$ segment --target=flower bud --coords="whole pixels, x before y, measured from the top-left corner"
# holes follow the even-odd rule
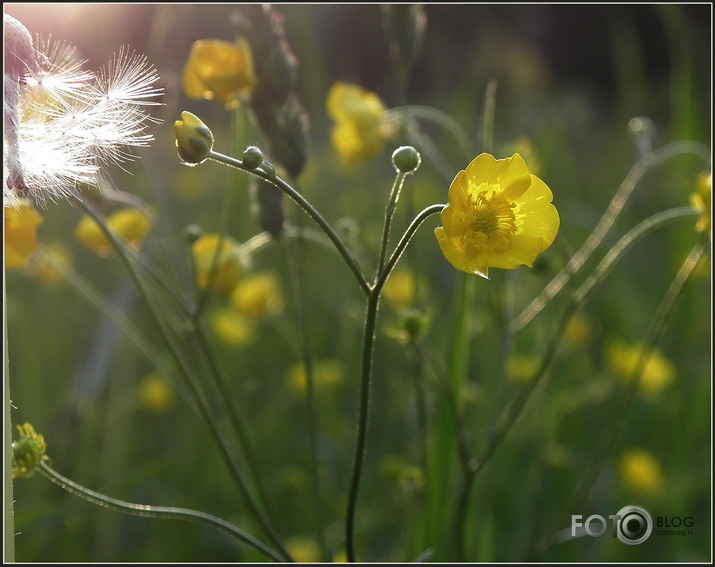
[[[242,158],[243,166],[248,169],[251,170],[255,169],[260,166],[263,162],[263,153],[258,147],[254,146],[249,146],[244,150]]]
[[[12,443],[12,478],[30,478],[45,457],[46,448],[46,444],[43,436],[36,433],[32,425],[28,423],[16,426],[19,432],[19,438]]]
[[[410,173],[415,171],[419,166],[421,162],[421,158],[420,155],[414,147],[410,146],[401,146],[394,151],[392,155],[393,164],[397,170],[403,173]]]
[[[187,111],[181,113],[182,120],[175,121],[176,143],[178,152],[180,157],[184,163],[192,165],[200,163],[206,159],[211,151],[214,139],[211,131],[197,116]]]
[[[195,224],[189,224],[182,229],[181,234],[182,238],[188,245],[192,245],[201,237],[203,233],[202,228]]]

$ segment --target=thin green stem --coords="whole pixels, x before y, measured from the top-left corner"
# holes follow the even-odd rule
[[[131,323],[127,317],[106,300],[97,289],[70,266],[62,261],[58,261],[44,246],[39,245],[34,253],[39,260],[54,270],[90,304],[96,308],[99,312],[116,326],[127,338],[132,345],[164,375],[168,374],[168,367],[163,359],[139,329]]]
[[[322,508],[322,494],[320,489],[319,472],[319,462],[317,446],[317,417],[315,405],[315,397],[314,362],[309,337],[305,304],[305,290],[303,284],[304,273],[301,268],[301,258],[303,251],[302,240],[295,240],[293,249],[295,253],[290,255],[282,245],[290,276],[293,301],[295,307],[301,356],[304,368],[306,380],[306,409],[309,441],[310,461],[310,474],[312,486],[315,516],[317,542],[324,560],[329,560],[326,542]],[[280,239],[281,245],[286,244]]]
[[[346,515],[346,550],[348,562],[356,562],[354,535],[357,499],[363,463],[366,452],[366,442],[369,414],[369,404],[371,384],[372,357],[374,348],[375,332],[380,295],[379,288],[374,288],[368,296],[365,319],[360,373],[358,419],[357,431]]]
[[[284,558],[266,545],[236,526],[218,517],[203,512],[185,508],[136,504],[113,498],[85,487],[65,477],[56,471],[43,460],[40,464],[39,470],[45,477],[65,490],[92,503],[114,510],[144,517],[167,519],[176,519],[198,522],[218,529],[260,552],[273,561],[282,562]]]
[[[405,180],[408,174],[402,171],[398,171],[394,181],[386,208],[379,254],[378,266],[376,276],[378,278],[384,266],[387,250],[392,222],[401,190]]]
[[[358,263],[332,227],[312,205],[300,193],[284,180],[278,176],[261,168],[251,170],[244,167],[242,161],[216,152],[212,150],[207,157],[228,166],[233,167],[254,175],[271,183],[283,192],[307,214],[325,233],[332,242],[351,270],[364,294],[368,295],[370,287]]]
[[[15,550],[14,539],[15,535],[14,524],[14,507],[13,492],[14,488],[12,474],[12,456],[10,448],[12,444],[12,418],[11,413],[13,408],[10,395],[10,380],[8,346],[7,317],[7,298],[4,276],[2,282],[3,304],[3,401],[4,424],[3,439],[3,450],[4,508],[4,548],[3,555],[5,563],[11,563],[15,561]],[[5,275],[3,268],[3,276]]]
[[[384,268],[375,283],[374,288],[381,289],[407,247],[410,241],[423,222],[429,217],[442,211],[446,205],[442,204],[435,204],[427,207],[416,216],[410,224],[401,238],[390,257],[387,261]]]
[[[660,212],[638,224],[621,238],[616,245],[612,247],[597,266],[594,271],[574,293],[573,299],[580,304],[595,286],[604,279],[617,260],[636,242],[653,230],[671,222],[687,217],[695,216],[700,213],[691,207],[680,207]]]
[[[369,415],[369,407],[371,384],[371,376],[376,326],[380,296],[383,286],[400,257],[421,224],[430,216],[442,210],[445,205],[432,205],[421,212],[411,223],[399,242],[382,271],[378,274],[374,285],[369,291],[367,300],[362,348],[359,390],[358,420],[355,447],[346,514],[346,550],[348,561],[352,562],[356,561],[354,536],[357,499],[363,464],[366,453],[366,443]]]
[[[283,546],[280,538],[270,522],[258,505],[249,489],[241,468],[236,461],[223,436],[209,403],[202,394],[193,380],[189,362],[183,358],[181,350],[172,338],[162,322],[162,318],[157,311],[148,291],[126,252],[125,247],[108,227],[101,214],[91,205],[75,194],[75,198],[83,209],[96,221],[105,236],[112,245],[132,280],[139,295],[146,305],[159,331],[160,336],[190,388],[201,417],[209,428],[216,441],[222,455],[226,461],[232,474],[250,509],[267,534],[286,559],[291,558]]]
[[[429,121],[443,127],[450,132],[466,157],[470,159],[472,155],[471,145],[468,136],[458,121],[449,115],[435,108],[421,105],[405,105],[387,111],[388,116],[400,119],[405,116],[409,119],[420,119]]]
[[[559,537],[553,535],[561,520],[574,510],[581,509],[584,502],[603,468],[620,432],[624,427],[628,412],[633,403],[640,385],[644,369],[658,341],[665,331],[674,312],[685,285],[696,268],[709,249],[709,241],[703,237],[693,248],[672,281],[655,314],[643,341],[643,347],[639,354],[636,364],[627,383],[624,387],[620,402],[614,411],[613,418],[606,421],[609,425],[602,436],[591,464],[587,470],[567,507],[558,515],[543,539],[539,541],[532,553],[537,557],[543,555]]]
[[[483,103],[480,129],[481,137],[480,141],[481,145],[480,151],[489,153],[493,152],[496,97],[497,83],[496,79],[490,79],[487,84]]]

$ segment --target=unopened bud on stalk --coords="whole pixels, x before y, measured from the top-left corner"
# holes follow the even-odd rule
[[[256,169],[258,167],[262,164],[264,159],[262,151],[258,147],[254,146],[249,146],[243,151],[242,162],[244,167],[250,170]]]
[[[189,245],[191,245],[195,242],[201,237],[203,233],[202,228],[195,224],[189,224],[182,229],[181,234],[184,241]]]
[[[43,436],[36,433],[32,425],[28,423],[17,425],[19,434],[19,438],[12,443],[12,478],[30,478],[45,457],[46,448],[46,444]]]
[[[421,160],[420,155],[414,147],[410,146],[401,146],[394,151],[392,155],[393,164],[397,170],[403,173],[412,173],[419,167]]]
[[[179,155],[183,162],[190,165],[194,165],[200,163],[206,159],[210,153],[212,149],[214,139],[211,131],[197,116],[187,111],[181,113],[182,120],[175,121],[176,144]]]

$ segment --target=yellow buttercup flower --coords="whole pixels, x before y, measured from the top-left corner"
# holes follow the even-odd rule
[[[331,134],[332,143],[344,161],[350,163],[354,163],[369,159],[377,154],[383,149],[386,132],[386,127],[383,118],[386,108],[377,94],[365,90],[359,86],[341,82],[336,82],[330,89],[327,98],[326,106],[328,115],[336,122]]]
[[[12,269],[23,267],[27,264],[30,257],[37,245],[37,227],[43,222],[28,200],[22,200],[11,206],[4,206],[4,244],[5,268]]]
[[[209,39],[200,40],[193,43],[183,73],[183,88],[185,93],[189,98],[198,99],[215,99],[226,107],[234,107],[238,105],[240,96],[251,92],[256,81],[251,50],[247,41],[241,38],[235,43]]]
[[[456,268],[464,272],[488,278],[488,268],[515,269],[522,265],[532,266],[537,256],[548,248],[556,237],[560,224],[558,212],[552,203],[553,193],[542,180],[530,173],[522,157],[515,153],[511,158],[498,160],[489,154],[480,154],[464,170],[459,172],[450,186],[447,205],[440,214],[443,226],[435,229],[435,236],[446,259]]]
[[[591,336],[591,326],[588,320],[583,315],[577,314],[569,320],[564,331],[564,338],[571,344],[577,346],[585,346],[588,342]]]
[[[160,414],[165,413],[173,407],[175,402],[175,396],[171,386],[165,378],[156,372],[151,372],[143,377],[139,383],[138,388],[138,396],[141,407],[152,413]]]
[[[110,231],[136,249],[140,247],[152,226],[151,219],[141,210],[134,208],[117,209],[106,218],[106,223]],[[102,256],[108,256],[113,251],[113,247],[96,221],[88,215],[84,215],[76,227],[74,233],[75,237],[89,249]]]
[[[659,350],[655,349],[650,355],[642,371],[639,387],[642,392],[649,394],[656,394],[668,386],[675,379],[675,369],[671,362],[666,359]],[[619,341],[612,341],[607,348],[606,355],[608,363],[614,373],[622,380],[630,380],[640,357],[642,345],[627,345]]]
[[[236,347],[246,345],[252,342],[255,334],[255,325],[249,318],[230,307],[218,310],[212,313],[210,320],[210,325],[215,336],[226,345]]]
[[[507,358],[506,368],[506,372],[509,379],[515,382],[526,382],[530,380],[535,376],[541,362],[539,357],[533,354],[515,353]]]
[[[304,563],[315,563],[320,562],[321,558],[320,550],[316,542],[312,538],[297,536],[286,539],[286,547],[295,562]]]
[[[691,195],[690,199],[692,206],[698,210],[701,214],[696,225],[696,230],[700,232],[711,232],[711,199],[712,177],[711,173],[699,175],[696,187],[696,192]]]
[[[28,267],[31,274],[49,287],[56,287],[64,281],[64,277],[56,267],[68,267],[72,265],[72,255],[70,250],[63,242],[54,242],[47,244],[44,248],[44,256],[40,258],[36,256]]]
[[[624,486],[630,490],[646,494],[651,494],[656,493],[661,489],[663,482],[663,477],[660,465],[653,455],[641,449],[632,449],[625,452],[620,458],[618,468],[621,481]]]
[[[409,270],[403,269],[401,270],[396,270],[390,275],[383,288],[383,295],[390,304],[399,312],[412,305],[415,301],[416,289],[416,279],[414,273]]]
[[[230,237],[225,235],[222,237],[217,234],[205,234],[195,241],[192,247],[197,283],[200,288],[208,287],[213,291],[222,295],[228,295],[234,288],[244,273],[243,263],[239,255],[237,243]]]
[[[236,286],[231,295],[232,305],[240,312],[252,318],[257,319],[272,314],[278,314],[283,308],[284,302],[279,283],[277,278],[273,273],[264,272],[250,275],[245,278]]]
[[[316,361],[313,366],[313,379],[315,388],[319,389],[327,387],[333,387],[343,382],[344,376],[344,369],[342,364],[339,360],[329,359],[325,359]],[[301,393],[306,392],[307,386],[307,375],[304,363],[300,361],[290,366],[286,373],[289,386],[295,391]]]

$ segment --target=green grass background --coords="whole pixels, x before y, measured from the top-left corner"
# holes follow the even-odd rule
[[[503,309],[520,310],[550,279],[593,228],[638,155],[626,125],[633,116],[650,116],[656,127],[654,147],[683,139],[711,143],[710,5],[428,5],[424,47],[410,76],[406,102],[433,106],[455,117],[475,143],[487,80],[496,78],[495,154],[523,135],[531,140],[561,217],[560,238],[534,269],[492,273],[492,280],[473,283],[462,400],[475,454],[516,387],[504,377]],[[20,271],[6,274],[10,373],[14,423],[31,422],[45,437],[55,469],[90,488],[133,502],[196,508],[252,528],[240,497],[204,426],[180,399],[168,414],[150,415],[138,404],[137,383],[152,367],[70,285],[49,289]],[[561,349],[547,379],[538,386],[522,417],[473,486],[465,528],[468,561],[525,561],[553,516],[567,506],[616,407],[616,382],[604,359],[604,345],[613,338],[635,343],[644,336],[657,305],[697,236],[687,219],[657,231],[635,247],[591,297],[584,311],[593,333],[587,345]],[[233,40],[232,5],[6,4],[4,9],[36,33],[74,43],[91,68],[100,66],[124,43],[143,53],[156,67],[166,91],[153,146],[127,167],[133,175],[111,169],[112,184],[156,206],[160,232],[180,259],[182,227],[193,222],[211,233],[225,214],[228,233],[242,242],[261,231],[250,213],[247,176],[210,162],[191,169],[178,164],[171,125],[183,109],[196,113],[214,130],[217,151],[236,154],[257,140],[249,124],[233,130],[230,114],[211,101],[188,101],[181,92],[181,72],[192,41],[204,38]],[[608,516],[628,504],[644,505],[656,516],[693,516],[693,536],[654,536],[641,546],[625,546],[614,537],[582,538],[556,546],[540,559],[551,561],[705,561],[711,559],[711,286],[708,267],[689,284],[659,348],[678,370],[674,383],[655,402],[637,398],[614,448],[615,457],[629,447],[643,448],[658,458],[664,473],[664,490],[648,496],[631,492],[619,482],[614,459],[609,460],[583,507],[569,513]],[[358,554],[364,561],[409,561],[431,547],[437,560],[454,560],[454,550],[441,539],[452,530],[450,510],[459,486],[453,445],[430,447],[452,463],[443,499],[426,506],[433,476],[420,483],[425,437],[418,418],[421,398],[428,414],[427,431],[434,436],[444,395],[431,371],[385,333],[397,318],[386,304],[379,317],[367,458],[358,507]],[[350,167],[340,163],[329,143],[330,124],[324,106],[328,88],[339,79],[376,91],[390,108],[397,104],[398,94],[378,5],[283,5],[278,6],[299,65],[299,86],[311,122],[309,163],[297,186],[330,223],[347,216],[358,222],[367,272],[376,261],[383,210],[393,176],[389,147],[368,163]],[[285,261],[279,247],[270,247],[255,257],[256,268],[272,268],[281,275],[287,308],[274,322],[260,326],[255,343],[235,350],[215,344],[234,399],[258,454],[276,525],[283,536],[314,538],[315,522],[305,401],[287,386],[286,369],[299,359],[297,325]],[[155,562],[249,561],[262,559],[209,528],[185,522],[131,517],[89,505],[37,476],[15,482],[16,559],[29,562]],[[315,359],[338,358],[344,363],[344,380],[334,388],[316,389],[320,482],[327,541],[332,551],[340,551],[356,414],[363,299],[351,275],[336,255],[308,243],[302,257],[308,336]],[[427,340],[447,365],[462,277],[443,260],[432,234],[433,219],[417,235],[402,262],[421,277],[419,304],[433,314]],[[667,208],[687,205],[702,163],[680,157],[647,174],[599,254],[643,218]],[[44,209],[39,240],[65,242],[72,250],[75,269],[109,298],[130,284],[116,258],[99,259],[71,237],[81,211],[63,202]],[[395,220],[395,235],[423,206],[445,201],[449,182],[427,160],[408,182]],[[563,304],[557,300],[512,345],[518,352],[541,352]],[[445,132],[427,128],[455,173],[468,164]],[[126,311],[137,327],[151,331],[145,308],[136,299]],[[285,205],[290,220],[310,224],[294,206]]]

